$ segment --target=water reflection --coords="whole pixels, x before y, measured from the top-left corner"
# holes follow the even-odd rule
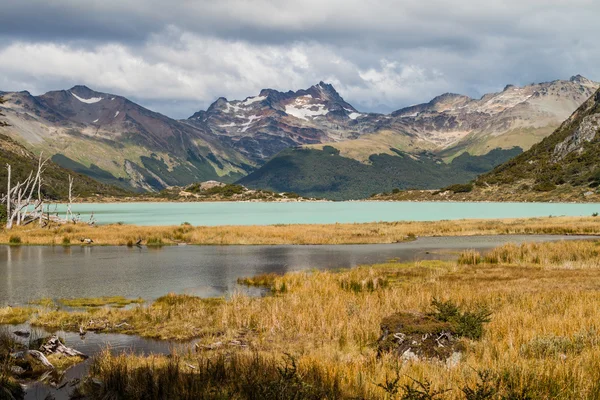
[[[230,294],[237,290],[247,290],[235,284],[238,278],[264,273],[283,273],[310,268],[331,269],[382,262],[392,259],[407,261],[427,259],[452,259],[460,251],[467,248],[486,249],[508,242],[539,241],[577,238],[552,236],[482,236],[468,237],[421,238],[413,242],[384,245],[303,246],[168,246],[160,248],[71,246],[0,246],[0,305],[13,304],[23,304],[30,300],[41,298],[116,296],[139,297],[151,300],[170,292],[185,293],[208,297]]]

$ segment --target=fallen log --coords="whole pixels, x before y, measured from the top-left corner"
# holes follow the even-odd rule
[[[37,361],[45,367],[50,369],[54,369],[54,367],[48,360],[43,353],[37,350],[25,350],[15,353],[11,354],[11,358],[12,357],[16,359],[20,359],[27,360],[28,358],[32,358]]]
[[[46,354],[55,354],[59,353],[71,357],[77,357],[88,358],[88,356],[74,349],[67,347],[61,342],[57,336],[52,336],[46,340],[46,342],[39,349]]]

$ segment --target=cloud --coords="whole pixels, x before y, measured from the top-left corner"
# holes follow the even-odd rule
[[[83,83],[97,90],[122,94],[173,117],[186,117],[201,108],[206,108],[216,97],[245,98],[266,87],[282,90],[305,88],[322,80],[332,82],[345,99],[363,110],[394,108],[428,100],[446,90],[476,96],[501,88],[508,83],[520,84],[569,77],[577,72],[599,81],[600,46],[596,39],[600,29],[595,18],[600,12],[600,4],[591,0],[511,0],[476,3],[472,1],[410,0],[397,1],[319,0],[296,1],[282,0],[161,1],[157,0],[103,1],[55,0],[51,2],[32,0],[26,2],[13,1],[3,6],[0,23],[0,90],[29,90],[35,94]]]

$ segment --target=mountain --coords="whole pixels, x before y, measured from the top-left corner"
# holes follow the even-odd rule
[[[600,166],[598,162],[600,158],[600,89],[586,101],[549,136],[520,155],[484,174],[468,184],[456,185],[437,191],[413,191],[379,194],[374,198],[384,200],[482,200],[505,201],[577,201],[596,202],[600,201]]]
[[[28,92],[5,93],[6,102],[0,108],[12,126],[0,129],[35,153],[51,154],[57,164],[103,182],[138,191],[158,191],[171,186],[185,186],[198,181],[216,180],[228,183],[237,181],[254,188],[296,192],[302,195],[335,198],[358,198],[397,188],[434,188],[467,181],[527,149],[548,135],[600,85],[577,74],[570,79],[517,87],[509,84],[502,92],[487,94],[479,99],[457,94],[443,94],[426,103],[404,108],[388,114],[362,113],[342,98],[332,85],[322,82],[307,89],[284,92],[265,88],[256,96],[240,100],[217,99],[206,111],[199,111],[186,120],[177,121],[144,108],[121,96],[93,91],[83,85],[34,97]]]
[[[389,191],[393,189],[434,189],[458,183],[464,183],[506,161],[527,149],[547,136],[600,86],[578,74],[567,81],[562,80],[519,87],[507,85],[502,92],[489,94],[478,99],[456,94],[444,94],[428,102],[398,110],[389,115],[363,114],[358,118],[360,138],[306,146],[281,152],[259,169],[239,181],[244,185],[282,191],[292,191],[305,196],[317,196],[338,199],[363,198],[374,192]]]
[[[215,179],[232,182],[246,174],[252,167],[252,162],[217,138],[209,129],[200,125],[194,126],[175,120],[144,108],[121,96],[97,92],[83,86],[75,86],[69,90],[53,91],[40,96],[33,96],[27,92],[5,93],[6,103],[1,106],[6,120],[11,126],[0,129],[5,133],[35,152],[43,151],[51,155],[54,162],[66,168],[82,173],[100,181],[139,191],[156,191],[172,185],[186,185],[194,182]]]
[[[552,134],[526,152],[476,179],[475,185],[483,191],[501,193],[506,196],[554,199],[580,200],[584,198],[599,200],[600,174],[600,110],[600,89],[585,102]]]
[[[105,196],[123,196],[129,194],[125,190],[98,182],[84,175],[74,173],[59,166],[50,160],[46,165],[41,188],[44,197],[52,199],[63,200],[68,197],[68,175],[74,176],[73,187],[73,193],[80,197],[91,197],[96,195]],[[0,197],[6,193],[7,183],[7,174],[4,172],[6,164],[11,164],[12,180],[13,186],[16,182],[25,180],[31,171],[37,168],[39,158],[14,140],[5,135],[0,134],[0,162],[3,172],[0,176]]]
[[[257,96],[239,100],[228,101],[224,98],[219,98],[205,111],[200,111],[191,116],[187,121],[191,125],[202,127],[207,126],[219,137],[253,161],[260,163],[284,149],[300,145],[331,142],[358,137],[362,130],[357,119],[363,115],[341,97],[332,85],[322,82],[305,90],[282,92],[271,89],[264,89]]]
[[[478,100],[463,95],[448,93],[436,97],[429,102],[401,109],[386,116],[379,116],[380,121],[375,125],[368,123],[377,117],[372,114],[363,118],[363,133],[372,133],[361,137],[355,141],[342,142],[333,146],[341,150],[342,154],[363,161],[371,154],[382,151],[392,155],[391,146],[407,152],[431,151],[448,161],[465,152],[474,155],[483,155],[496,148],[510,149],[516,146],[526,150],[550,134],[578,107],[600,87],[600,83],[594,82],[577,74],[568,80],[559,80],[520,87],[508,84],[502,92],[486,94]],[[368,129],[364,125],[372,125]]]

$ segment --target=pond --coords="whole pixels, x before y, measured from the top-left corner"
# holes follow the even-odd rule
[[[517,235],[500,236],[432,237],[419,238],[414,241],[394,244],[332,245],[220,246],[169,246],[160,248],[107,246],[103,247],[77,246],[0,246],[0,306],[25,304],[31,300],[42,298],[121,296],[151,300],[171,292],[184,293],[205,297],[226,296],[237,290],[247,290],[254,294],[260,294],[260,290],[240,287],[236,282],[238,278],[267,273],[279,273],[308,269],[330,269],[352,267],[357,265],[379,263],[394,259],[401,261],[411,261],[429,259],[453,259],[464,249],[490,249],[508,242],[542,241],[583,238],[581,236]]]

